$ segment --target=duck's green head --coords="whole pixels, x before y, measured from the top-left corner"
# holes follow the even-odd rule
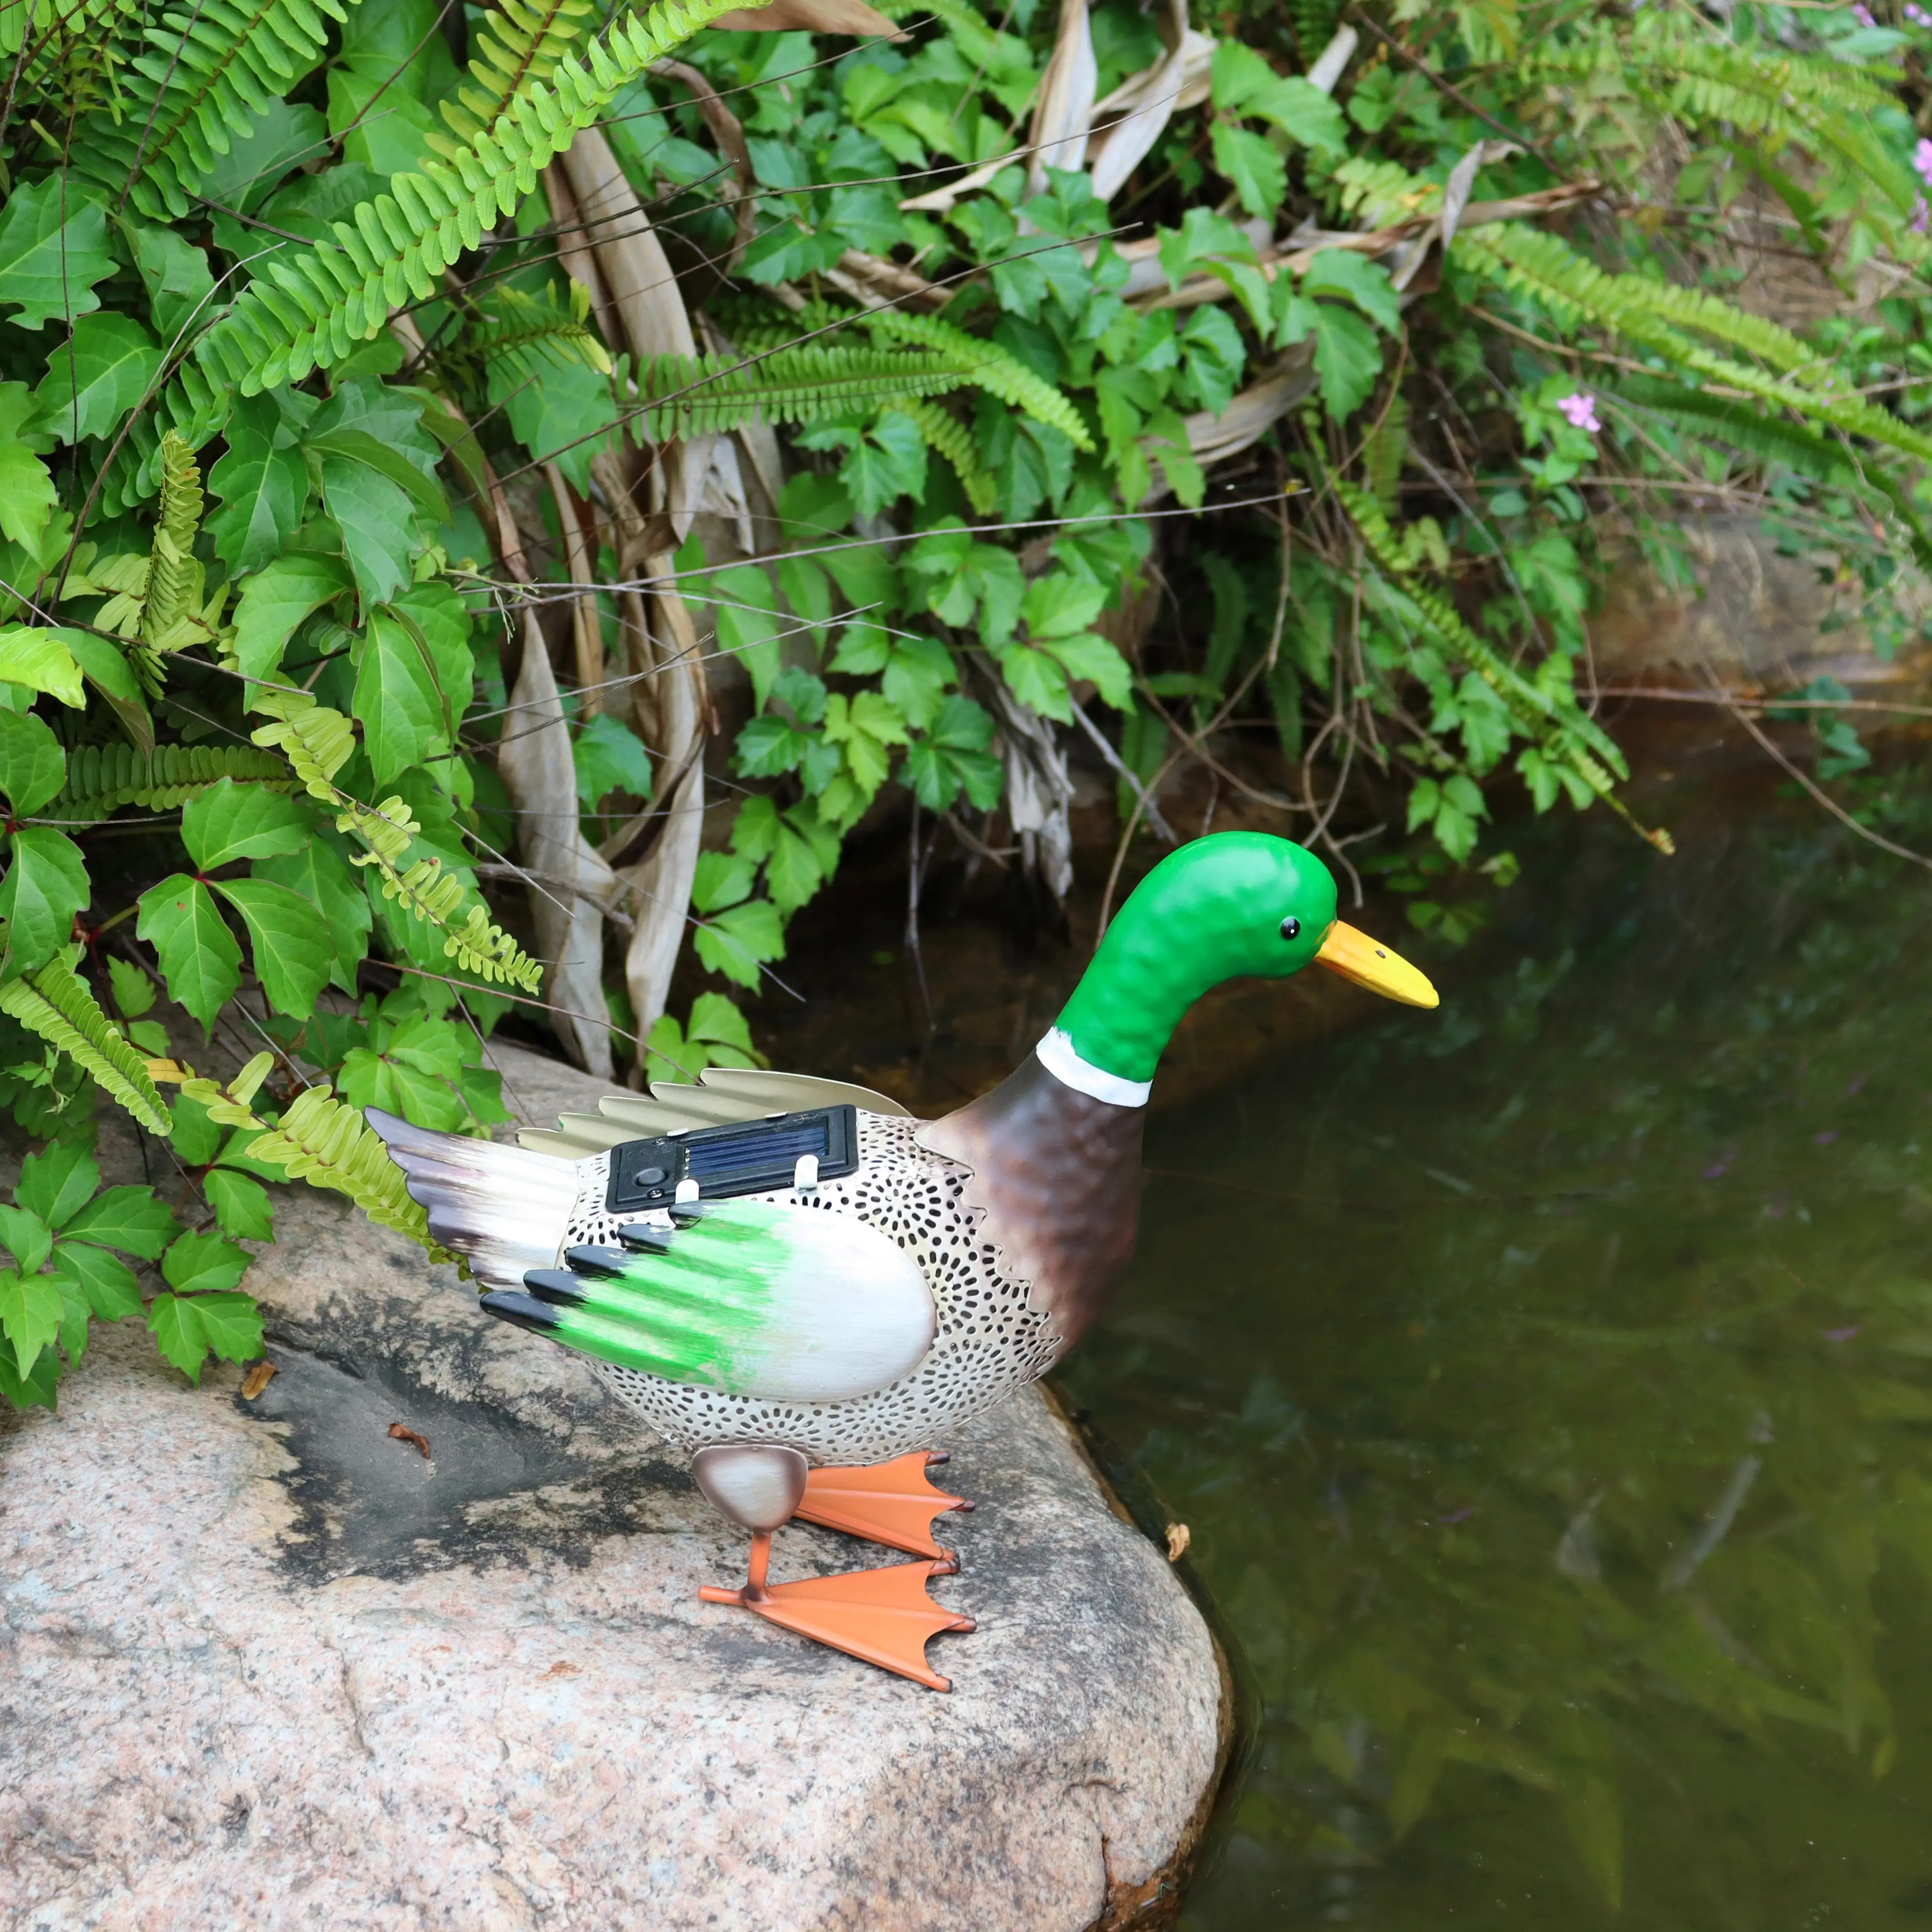
[[[1210,988],[1235,976],[1285,977],[1315,963],[1402,1004],[1433,1008],[1438,999],[1427,978],[1390,950],[1337,920],[1336,884],[1324,864],[1297,843],[1267,834],[1240,832],[1213,835],[1180,848],[1157,865],[1120,909],[1076,990],[1037,1052],[1062,1081],[1119,1105],[1142,1105],[1161,1054],[1186,1009]]]

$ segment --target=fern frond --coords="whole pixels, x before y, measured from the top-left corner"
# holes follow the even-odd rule
[[[109,512],[133,508],[152,498],[160,488],[163,468],[162,444],[170,432],[191,452],[197,452],[226,426],[234,400],[232,386],[214,380],[192,359],[180,362],[148,410],[133,417],[103,484],[104,502]]]
[[[0,985],[0,1010],[74,1060],[147,1130],[164,1137],[172,1133],[172,1120],[148,1072],[146,1060],[118,1030],[73,968],[81,950],[76,946],[65,949],[36,972]]]
[[[536,188],[540,170],[602,113],[616,94],[663,56],[736,4],[736,0],[659,0],[646,14],[614,21],[604,37],[558,60],[547,83],[526,80],[489,131],[477,135],[450,160],[391,177],[388,191],[357,207],[352,221],[333,224],[334,246],[292,248],[275,258],[196,350],[208,371],[248,395],[333,364],[381,330],[392,308],[439,293],[441,272]]]
[[[994,478],[981,466],[974,437],[968,427],[935,403],[922,400],[900,400],[887,404],[887,410],[905,416],[917,428],[926,442],[951,464],[976,514],[992,516],[998,505],[998,488]]]
[[[118,72],[124,64],[116,34],[124,17],[135,10],[139,0],[16,0],[0,7],[0,58],[20,65],[14,86],[16,100],[41,100],[53,106],[61,120],[86,113],[103,95],[118,98]]]
[[[435,927],[444,934],[444,954],[464,970],[488,981],[515,984],[534,994],[541,987],[542,965],[520,951],[512,937],[491,923],[482,907],[472,903],[460,925],[455,922],[465,896],[461,880],[442,871],[440,857],[422,858],[403,870],[402,861],[418,828],[400,796],[390,797],[374,810],[344,797],[337,829],[359,837],[369,849],[351,860],[358,866],[376,866],[382,879],[383,898],[396,902],[415,920]]]
[[[411,842],[420,829],[401,796],[392,796],[373,809],[339,790],[331,781],[356,748],[352,728],[346,718],[302,693],[269,692],[255,699],[254,708],[275,721],[251,734],[256,745],[279,748],[308,793],[338,810],[337,830],[359,839],[367,850],[352,856],[352,864],[377,867],[384,898],[398,902],[410,916],[442,932],[444,955],[466,971],[488,981],[514,984],[534,993],[541,986],[543,967],[521,951],[513,938],[492,923],[481,906],[472,904],[458,922],[465,896],[462,880],[443,872],[441,859],[432,856],[403,867]]]
[[[187,216],[206,173],[230,148],[234,135],[252,131],[256,118],[274,110],[324,55],[328,28],[322,15],[340,22],[347,17],[340,0],[196,0],[192,9],[172,10],[146,32],[147,51],[135,58],[123,79],[119,112],[96,111],[82,122],[70,145],[72,166],[153,218]]]
[[[200,470],[191,448],[170,428],[160,439],[160,489],[143,611],[143,640],[156,650],[173,650],[202,640],[206,632],[200,623],[202,567],[191,554],[205,506]]]
[[[464,146],[494,130],[520,90],[531,84],[548,81],[581,31],[581,23],[593,11],[586,0],[540,0],[534,5],[521,0],[500,0],[499,8],[487,15],[476,28],[476,49],[467,68],[468,80],[442,106],[442,116],[458,140],[431,135],[430,145],[447,160],[455,160]]]
[[[1882,80],[1856,64],[1833,58],[1725,39],[1696,16],[1638,14],[1622,32],[1606,22],[1568,44],[1546,43],[1529,57],[1525,77],[1534,81],[1586,83],[1596,96],[1614,88],[1693,126],[1722,126],[1727,137],[1752,136],[1772,146],[1795,142],[1822,159],[1832,156],[1876,185],[1902,214],[1914,206],[1918,183],[1876,130],[1880,118],[1897,111],[1894,94]]]
[[[494,314],[484,319],[481,327],[466,331],[461,341],[462,352],[484,362],[506,361],[521,373],[537,376],[543,363],[583,364],[608,376],[614,369],[608,350],[586,324],[590,293],[582,284],[571,280],[572,312],[566,313],[524,292],[506,287],[497,292]]]
[[[772,352],[754,362],[728,354],[653,357],[639,365],[635,381],[650,438],[660,442],[734,430],[758,415],[770,422],[810,423],[844,417],[899,399],[922,397],[956,389],[974,379],[968,358],[955,352],[900,352],[814,345]]]
[[[320,705],[305,693],[270,691],[256,699],[253,708],[275,721],[250,733],[256,746],[280,750],[307,792],[331,806],[339,806],[343,799],[330,780],[355,751],[353,728],[343,714]]]
[[[408,1195],[405,1177],[389,1156],[386,1146],[355,1107],[333,1098],[326,1084],[309,1088],[292,1104],[272,1130],[248,1144],[250,1159],[284,1168],[290,1177],[343,1193],[374,1221],[419,1244],[436,1262],[454,1258],[430,1238],[426,1211]]]
[[[1932,436],[1844,387],[1810,386],[1711,352],[1683,332],[1677,318],[1695,314],[1702,318],[1691,326],[1715,333],[1709,300],[1636,276],[1607,274],[1553,236],[1510,223],[1458,236],[1455,246],[1463,263],[1531,298],[1567,326],[1593,325],[1657,351],[1708,382],[1736,389],[1808,418],[1892,447],[1922,460],[1932,460]],[[1768,358],[1787,355],[1776,325],[1732,310],[1726,338]],[[1835,370],[1821,372],[1835,385]]]
[[[1386,579],[1423,622],[1496,694],[1510,713],[1520,734],[1540,745],[1546,757],[1569,768],[1647,842],[1666,853],[1674,849],[1667,832],[1642,827],[1616,794],[1616,778],[1628,776],[1628,768],[1614,743],[1576,706],[1571,693],[1564,700],[1526,677],[1465,622],[1451,602],[1415,578],[1412,565],[1381,508],[1368,492],[1346,478],[1330,478],[1335,494]]]
[[[1064,434],[1082,451],[1092,452],[1095,444],[1082,417],[1061,392],[998,344],[972,335],[936,316],[908,314],[895,309],[866,310],[861,320],[873,334],[960,358],[967,365],[965,380]]]
[[[1624,377],[1608,393],[1630,404],[1658,411],[1676,426],[1726,446],[1760,463],[1780,465],[1811,482],[1889,509],[1904,526],[1912,550],[1923,568],[1932,568],[1932,537],[1906,492],[1882,467],[1860,466],[1840,442],[1807,427],[1752,407],[1661,379]]]
[[[172,809],[224,778],[261,784],[276,790],[294,788],[286,764],[274,753],[239,746],[158,746],[146,754],[124,742],[80,746],[68,752],[66,787],[46,810],[53,815],[78,819],[104,818],[127,806],[138,806],[154,812]]]

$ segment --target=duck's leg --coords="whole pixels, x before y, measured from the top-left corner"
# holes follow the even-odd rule
[[[973,1502],[938,1490],[927,1478],[926,1471],[949,1460],[943,1452],[915,1451],[876,1466],[827,1467],[809,1471],[796,1514],[802,1520],[935,1560],[934,1574],[954,1574],[958,1568],[956,1554],[936,1543],[932,1532],[934,1518],[950,1511],[970,1511]]]
[[[736,1591],[704,1586],[699,1593],[704,1600],[744,1607],[777,1624],[938,1690],[950,1690],[950,1682],[926,1666],[923,1646],[941,1630],[971,1630],[974,1622],[935,1604],[926,1592],[927,1580],[946,1567],[933,1562],[916,1562],[835,1576],[773,1586],[767,1582],[772,1533],[796,1513],[806,1492],[808,1466],[798,1452],[774,1444],[734,1444],[702,1448],[693,1458],[693,1473],[700,1490],[723,1514],[753,1532],[747,1584]]]

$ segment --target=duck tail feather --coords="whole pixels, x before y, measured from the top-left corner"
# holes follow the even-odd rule
[[[381,1109],[370,1106],[364,1114],[405,1175],[409,1193],[427,1212],[430,1238],[469,1262],[473,1276],[490,1288],[520,1288],[526,1270],[556,1264],[581,1185],[577,1162],[544,1154],[417,1126]]]

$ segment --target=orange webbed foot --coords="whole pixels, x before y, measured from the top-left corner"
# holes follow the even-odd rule
[[[917,1562],[771,1586],[766,1581],[770,1537],[754,1538],[750,1580],[740,1591],[704,1586],[699,1594],[704,1600],[734,1604],[824,1644],[940,1691],[950,1690],[950,1680],[930,1670],[924,1654],[926,1642],[942,1630],[971,1631],[974,1620],[940,1606],[928,1594],[927,1582],[934,1574],[948,1574],[940,1563]]]
[[[971,1510],[973,1503],[937,1489],[926,1478],[926,1470],[948,1460],[942,1453],[916,1450],[879,1465],[860,1467],[827,1467],[810,1471],[796,1517],[934,1560],[937,1574],[951,1574],[957,1569],[956,1556],[934,1540],[932,1520],[944,1512]]]

